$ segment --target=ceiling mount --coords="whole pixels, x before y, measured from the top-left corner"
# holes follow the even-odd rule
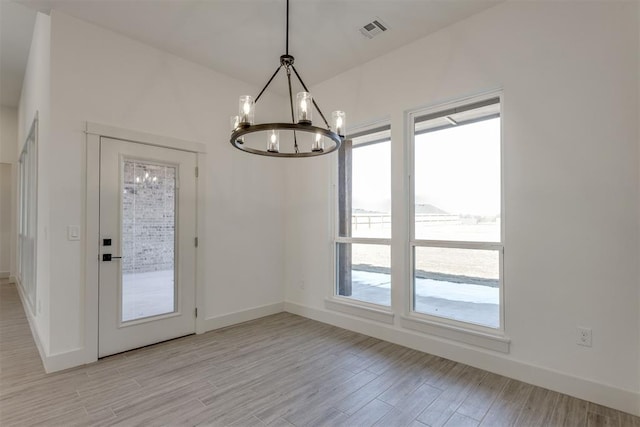
[[[292,158],[299,157],[308,157],[327,154],[336,150],[340,147],[344,139],[345,129],[345,112],[335,110],[332,114],[332,122],[331,126],[315,101],[294,65],[295,59],[289,52],[289,0],[286,0],[286,33],[285,54],[280,56],[280,64],[258,95],[255,100],[249,95],[241,96],[239,102],[239,114],[231,118],[231,132],[230,143],[235,147],[248,153],[268,156]],[[255,105],[277,75],[283,68],[287,79],[291,117],[291,123],[282,122],[258,124],[254,123]],[[304,91],[296,94],[295,109],[294,104],[291,79],[292,71]],[[290,150],[281,150],[280,132],[290,134]],[[320,116],[326,127],[317,127],[312,124],[312,119],[314,107]],[[304,137],[311,133],[309,148],[301,148]],[[254,133],[263,135],[262,141],[256,141]]]

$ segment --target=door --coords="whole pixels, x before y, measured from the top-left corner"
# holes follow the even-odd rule
[[[196,154],[189,152],[112,139],[102,137],[100,144],[100,246],[99,291],[99,357],[105,356],[174,338],[195,333],[195,318]]]

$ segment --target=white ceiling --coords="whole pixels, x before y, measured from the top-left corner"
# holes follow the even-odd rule
[[[54,9],[119,33],[244,81],[262,86],[279,65],[279,56],[285,52],[285,0],[16,0],[32,9],[47,12]],[[296,58],[296,67],[308,86],[315,84],[499,3],[504,0],[290,0],[290,54]],[[360,34],[359,29],[376,17],[380,18],[390,29],[370,40]],[[7,29],[8,44],[24,45],[25,38],[17,24]],[[13,20],[3,16],[2,71],[4,75],[5,59],[5,20]],[[16,12],[18,5],[3,8],[8,15]],[[5,91],[1,101],[5,103]],[[7,99],[12,94],[7,90]]]

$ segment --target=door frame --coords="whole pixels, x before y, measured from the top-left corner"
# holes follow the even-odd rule
[[[198,173],[196,181],[196,234],[199,238],[196,253],[195,287],[196,291],[195,300],[198,315],[195,320],[196,334],[205,333],[205,306],[200,307],[199,302],[206,301],[206,292],[203,279],[205,263],[203,257],[206,242],[199,236],[204,227],[205,209],[206,145],[201,143],[125,129],[86,121],[85,133],[86,137],[86,193],[84,245],[85,284],[84,307],[84,363],[90,363],[98,360],[99,300],[99,274],[100,232],[99,228],[100,202],[100,142],[103,137],[159,147],[175,149],[195,153]]]

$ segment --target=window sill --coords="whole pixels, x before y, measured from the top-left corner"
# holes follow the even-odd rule
[[[325,298],[325,308],[331,310],[340,312],[388,324],[394,324],[394,314],[389,310],[382,308],[367,306],[357,303],[333,297],[333,298]]]
[[[509,353],[510,349],[510,338],[503,336],[468,329],[415,317],[401,316],[400,323],[403,328],[409,329],[452,340],[476,346],[503,353]]]

